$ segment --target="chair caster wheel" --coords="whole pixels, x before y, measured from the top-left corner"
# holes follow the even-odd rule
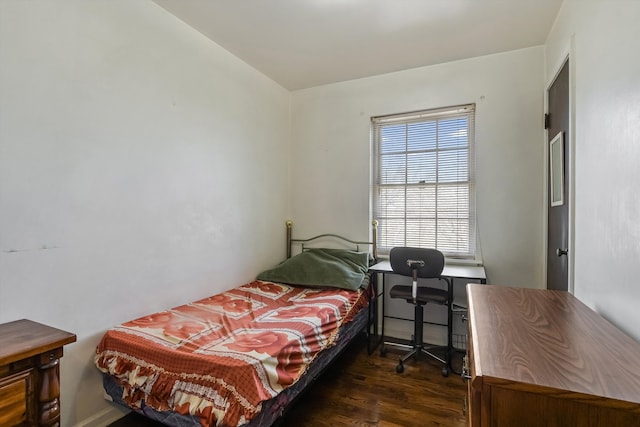
[[[441,372],[443,377],[448,377],[449,373],[449,372],[448,368],[444,367]]]
[[[396,367],[396,372],[399,373],[403,373],[404,369],[404,367],[401,361]]]
[[[385,348],[381,348],[380,351],[380,355],[381,357],[385,357],[386,356],[387,350]]]

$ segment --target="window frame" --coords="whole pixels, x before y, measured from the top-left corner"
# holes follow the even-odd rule
[[[380,255],[386,255],[392,246],[409,246],[434,247],[442,251],[446,258],[461,263],[481,264],[481,260],[478,252],[476,204],[475,159],[475,119],[476,107],[474,103],[449,107],[423,110],[405,113],[371,117],[372,167],[371,188],[372,218],[378,221],[377,243]],[[382,128],[403,125],[408,129],[412,125],[435,123],[436,129],[444,122],[462,118],[466,119],[466,163],[455,163],[456,179],[450,180],[440,178],[438,170],[439,156],[452,149],[441,143],[442,139],[436,131],[435,148],[430,151],[435,154],[435,181],[409,182],[410,168],[409,156],[417,151],[408,149],[411,144],[408,130],[405,139],[405,149],[398,151],[384,151],[382,147],[383,141]],[[429,219],[425,214],[411,217],[407,214],[407,189],[418,188],[433,188],[435,192],[435,216]],[[465,187],[462,199],[454,196],[451,200],[466,203],[467,207],[457,211],[458,215],[464,211],[468,217],[446,218],[445,210],[437,208],[438,192],[447,187]],[[389,156],[403,153],[405,157],[404,170],[405,178],[403,183],[394,183],[382,182],[383,155]],[[402,217],[383,216],[381,191],[386,188],[402,188],[404,195],[399,197],[405,209]],[[416,240],[407,240],[408,228],[407,223],[419,222],[428,220],[434,221],[434,238],[430,240],[434,243],[421,242],[415,245]],[[404,223],[401,227],[404,236],[400,245],[397,239],[392,242],[388,236],[390,218]],[[451,226],[457,231],[449,233],[455,238],[438,238],[439,228],[438,223],[448,219],[451,225],[457,222],[457,226]],[[445,248],[443,243],[451,243],[457,240],[469,246],[465,250]],[[464,146],[458,146],[456,150],[464,151]],[[419,201],[423,202],[424,196],[419,196]],[[415,168],[421,174],[427,173]],[[466,230],[459,224],[466,224]],[[460,180],[461,173],[466,179]],[[459,239],[466,236],[466,241]],[[429,151],[423,148],[422,153]],[[414,206],[414,211],[419,209]]]

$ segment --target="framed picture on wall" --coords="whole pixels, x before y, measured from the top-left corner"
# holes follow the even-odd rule
[[[564,161],[563,132],[559,132],[550,142],[549,150],[550,158],[550,164],[549,168],[550,172],[550,202],[552,207],[563,205],[564,201]]]

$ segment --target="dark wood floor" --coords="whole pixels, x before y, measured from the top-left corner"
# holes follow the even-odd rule
[[[464,427],[467,422],[462,410],[462,403],[467,389],[460,376],[453,374],[442,378],[439,364],[426,358],[408,361],[402,374],[396,374],[397,354],[390,351],[382,358],[377,351],[368,356],[364,339],[356,342],[300,398],[285,416],[280,425],[301,427],[370,426],[398,427],[423,426]],[[160,425],[130,414],[109,427],[155,427]],[[459,360],[455,359],[454,366],[459,365]]]

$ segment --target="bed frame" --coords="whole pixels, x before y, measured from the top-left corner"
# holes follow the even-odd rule
[[[277,425],[283,420],[283,416],[304,392],[349,346],[362,332],[366,336],[368,354],[372,353],[378,341],[377,319],[378,315],[378,295],[376,275],[367,276],[369,280],[367,295],[369,299],[368,307],[355,315],[354,319],[341,329],[341,337],[334,346],[326,349],[319,354],[304,375],[293,385],[287,388],[273,398],[263,402],[263,408],[259,414],[243,427],[259,427]],[[301,251],[329,243],[353,250],[360,251],[362,247],[372,247],[373,261],[377,261],[377,221],[372,221],[372,241],[354,241],[336,234],[322,234],[306,239],[292,239],[293,220],[286,220],[287,258],[291,257],[293,245],[299,245]],[[169,425],[180,426],[200,426],[196,418],[171,412],[161,413],[150,407],[145,407],[139,412],[149,418]],[[103,383],[105,390],[114,402],[129,407],[126,403],[116,397],[122,395],[122,389],[109,375],[103,375]]]
[[[328,233],[322,234],[306,239],[296,239],[292,238],[293,220],[286,220],[286,235],[287,259],[291,257],[293,246],[296,244],[300,245],[300,250],[303,251],[312,247],[321,242],[326,241],[332,242],[344,246],[350,247],[359,252],[363,246],[372,248],[372,254],[375,261],[378,257],[377,248],[377,232],[378,220],[372,220],[372,241],[354,241],[339,235]]]
[[[287,259],[291,258],[294,246],[298,247],[300,252],[325,244],[341,246],[343,248],[360,251],[364,248],[371,248],[373,259],[372,265],[378,262],[377,233],[378,221],[374,219],[371,223],[371,241],[355,241],[336,234],[328,233],[318,235],[305,239],[297,239],[292,237],[293,220],[286,220],[286,237]],[[369,277],[369,286],[372,287],[369,297],[368,314],[366,329],[367,345],[368,354],[371,354],[380,343],[381,339],[378,329],[379,300],[382,296],[377,285],[377,274],[371,274]]]
[[[292,387],[286,389],[272,400],[288,397],[290,399],[286,405],[281,408],[277,417],[270,419],[271,423],[258,422],[255,426],[265,426],[269,425],[278,426],[286,412],[316,380],[349,346],[358,335],[364,332],[367,342],[367,349],[369,356],[374,350],[379,340],[377,324],[378,316],[378,304],[377,275],[368,275],[369,285],[369,290],[367,294],[369,299],[367,310],[362,310],[346,328],[342,331],[343,337],[335,346],[322,352],[306,374]],[[305,239],[296,239],[292,237],[293,220],[286,220],[286,237],[287,259],[291,258],[294,245],[298,245],[300,252],[325,244],[334,244],[354,250],[361,251],[363,247],[372,249],[373,263],[378,261],[377,244],[377,220],[372,220],[372,241],[355,241],[336,234],[328,233],[318,235]],[[254,425],[255,418],[247,427]]]

